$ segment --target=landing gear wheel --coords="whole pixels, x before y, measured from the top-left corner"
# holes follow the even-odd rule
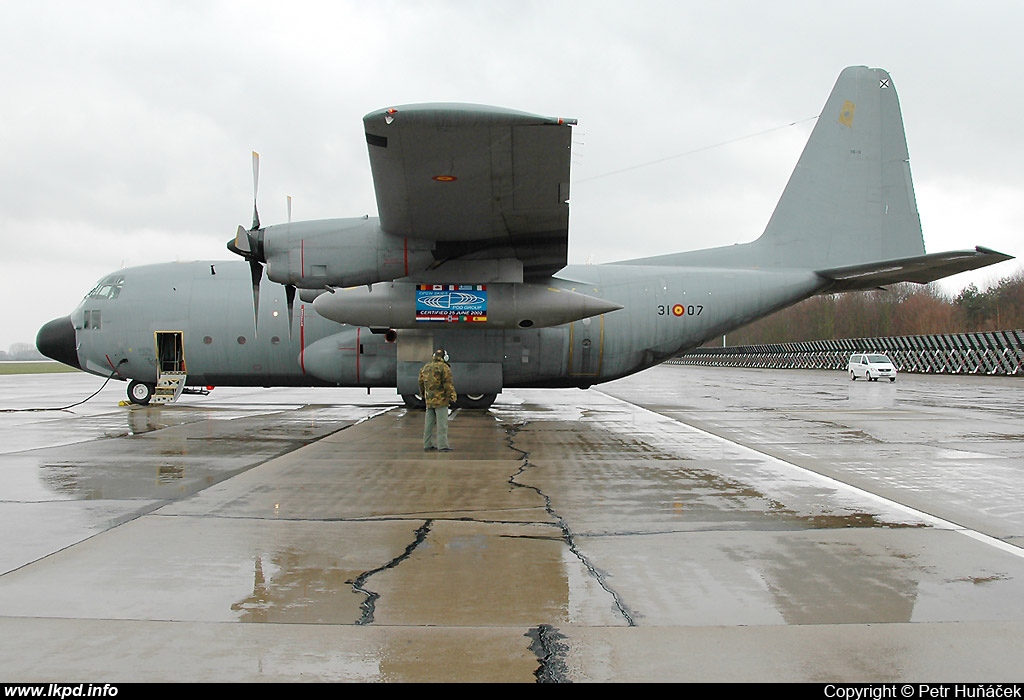
[[[895,377],[891,377],[890,380],[891,383],[896,381],[896,379]]]
[[[856,381],[856,374],[851,370],[849,374],[850,374],[850,377],[851,381]]]
[[[155,390],[155,385],[134,380],[129,383],[127,390],[127,394],[130,402],[137,405],[148,405]]]
[[[410,409],[425,409],[425,403],[421,396],[417,394],[402,394],[401,397],[406,406]]]
[[[496,399],[497,394],[459,394],[456,404],[457,408],[468,409],[489,409]]]

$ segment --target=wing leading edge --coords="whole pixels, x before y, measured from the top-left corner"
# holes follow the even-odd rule
[[[572,120],[551,118],[500,108],[461,104],[426,104],[400,106],[371,113],[363,117],[381,228],[391,235],[436,242],[435,257],[440,261],[457,258],[517,258],[522,262],[525,277],[547,276],[567,265],[570,152]]]

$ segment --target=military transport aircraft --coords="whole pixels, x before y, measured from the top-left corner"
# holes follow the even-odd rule
[[[764,233],[754,242],[599,265],[567,265],[571,121],[498,108],[460,104],[409,105],[374,111],[363,118],[379,217],[295,222],[261,227],[255,205],[251,229],[240,227],[228,248],[246,261],[172,263],[121,269],[103,278],[70,315],[45,324],[36,341],[44,355],[91,373],[129,381],[128,396],[135,403],[174,399],[181,391],[209,385],[394,387],[408,405],[417,405],[418,371],[436,346],[448,348],[460,406],[488,407],[505,387],[587,387],[635,373],[693,349],[712,338],[816,294],[870,289],[901,281],[923,283],[1011,258],[985,248],[926,255],[914,196],[901,113],[893,81],[885,70],[851,66],[841,73]]]

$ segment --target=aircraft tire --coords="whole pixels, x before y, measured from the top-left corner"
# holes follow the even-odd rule
[[[414,409],[425,409],[425,403],[421,396],[417,394],[402,394],[401,397],[407,408]]]
[[[148,383],[140,382],[136,380],[132,380],[129,384],[127,390],[127,395],[130,402],[137,405],[148,405],[155,390],[155,385]]]
[[[851,381],[856,381],[856,374],[851,369],[850,373],[850,377]]]
[[[498,394],[459,394],[456,404],[457,408],[468,409],[488,409],[492,405]]]

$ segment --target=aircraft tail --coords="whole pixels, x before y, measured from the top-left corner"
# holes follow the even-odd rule
[[[909,165],[909,158],[899,101],[891,78],[885,70],[850,66],[841,72],[765,231],[754,244],[763,265],[821,270],[924,255],[925,250]]]
[[[794,268],[814,271],[827,282],[824,291],[846,291],[872,288],[901,281],[925,283],[953,274],[1008,260],[1012,257],[983,248],[926,255],[909,165],[909,158],[900,106],[892,80],[886,70],[861,67],[847,67],[841,73],[823,109],[769,223],[760,238],[750,243],[623,261],[627,264],[738,268]]]

